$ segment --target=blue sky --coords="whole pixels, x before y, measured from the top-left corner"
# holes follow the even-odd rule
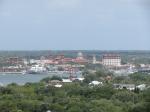
[[[150,50],[150,17],[149,0],[0,0],[0,50],[81,50],[130,50]]]

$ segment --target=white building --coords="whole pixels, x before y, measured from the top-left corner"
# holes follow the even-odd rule
[[[89,85],[98,86],[99,85],[103,85],[103,83],[98,81],[91,81],[93,82],[89,83]]]
[[[93,55],[93,64],[96,64],[97,62],[96,57],[97,56]]]
[[[70,83],[73,82],[69,79],[62,79],[62,82],[65,83]]]
[[[117,89],[126,89],[131,91],[135,90],[136,86],[133,84],[113,84],[114,88]]]
[[[120,66],[121,64],[121,57],[119,55],[115,54],[105,54],[104,56],[103,54],[102,60],[102,64],[106,66]]]
[[[146,89],[146,85],[144,84],[142,84],[135,87],[142,91]]]

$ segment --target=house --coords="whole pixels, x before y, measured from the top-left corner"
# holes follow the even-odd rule
[[[55,85],[58,84],[62,83],[62,81],[56,80],[52,80],[48,82],[50,83],[49,84]]]
[[[135,90],[136,86],[133,84],[113,84],[113,87],[116,89],[124,89],[131,90],[129,91]]]
[[[86,78],[73,78],[73,80],[72,78],[73,82],[84,82],[82,81]]]
[[[60,88],[64,85],[62,85],[62,81],[56,80],[51,80],[51,82],[50,80],[46,86],[53,86],[59,88]]]
[[[141,91],[145,90],[146,89],[146,85],[144,84],[142,84],[135,87],[137,88]]]
[[[99,85],[103,85],[103,83],[98,81],[92,81],[92,82],[88,84],[90,85],[96,86]]]
[[[62,82],[65,83],[71,83],[73,81],[69,79],[62,79]]]
[[[59,88],[63,87],[62,86],[61,84],[57,84],[55,85],[54,86],[54,87]]]

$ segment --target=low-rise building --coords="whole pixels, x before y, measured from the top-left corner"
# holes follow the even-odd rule
[[[146,89],[146,85],[144,84],[142,84],[135,87],[137,88],[141,91],[145,90]]]
[[[117,89],[124,89],[131,90],[129,91],[135,90],[136,86],[133,84],[113,84],[114,88]]]
[[[98,81],[91,81],[93,82],[89,83],[90,86],[94,86],[103,85],[103,83]]]

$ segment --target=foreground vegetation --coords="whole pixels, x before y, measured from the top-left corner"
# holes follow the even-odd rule
[[[111,82],[106,82],[103,86],[99,86],[89,87],[87,83],[91,80],[92,76],[88,75],[86,78],[84,82],[77,82],[66,84],[64,84],[62,88],[56,88],[53,86],[46,86],[46,82],[48,82],[48,78],[43,80],[39,83],[28,83],[24,86],[20,86],[15,84],[11,84],[6,87],[0,87],[0,112],[46,112],[49,110],[52,112],[150,112],[150,89],[148,89],[144,91],[129,91],[125,89],[123,90],[117,90],[112,87]],[[100,76],[101,73],[97,73],[96,77]],[[133,74],[132,78],[135,77]]]

